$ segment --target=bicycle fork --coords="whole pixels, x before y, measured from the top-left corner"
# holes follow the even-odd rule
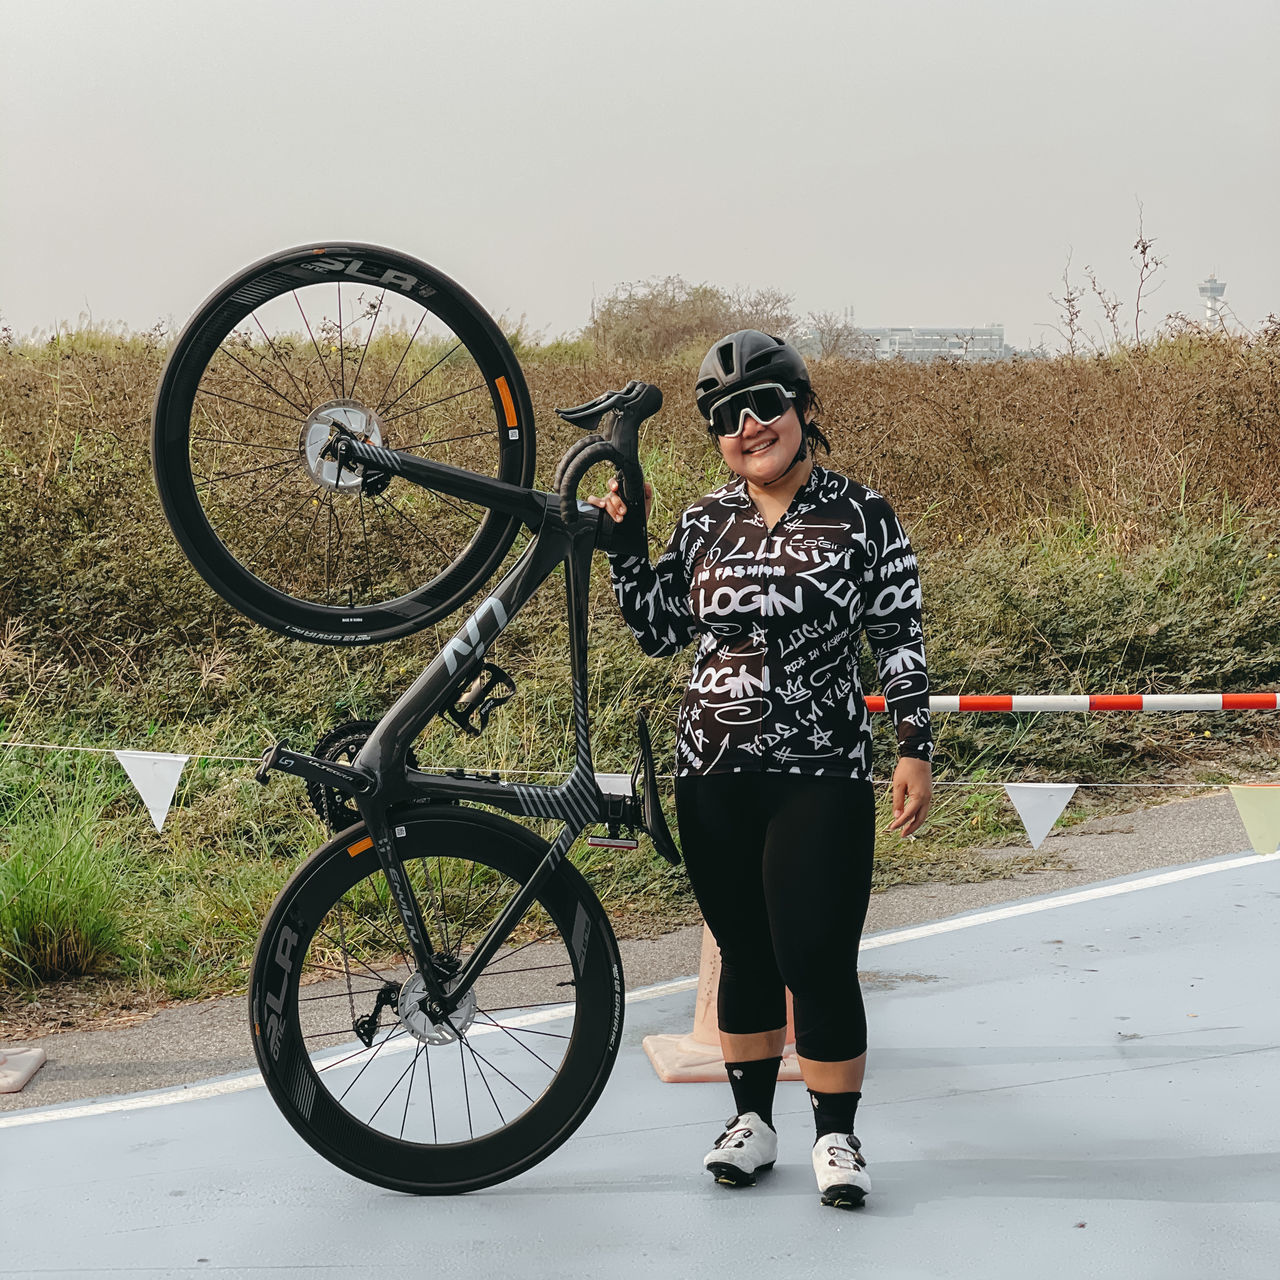
[[[457,1035],[450,1018],[462,1004],[480,974],[504,944],[547,880],[553,875],[583,830],[567,821],[534,872],[507,903],[465,963],[450,973],[451,957],[434,949],[422,912],[394,843],[405,831],[380,814],[371,812],[364,818],[411,946],[426,992],[418,1001],[419,1008],[437,1025],[444,1024]],[[576,951],[581,951],[586,939],[569,939]]]

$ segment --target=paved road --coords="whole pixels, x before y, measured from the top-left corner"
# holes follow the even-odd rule
[[[819,1207],[809,1165],[812,1118],[800,1084],[779,1086],[779,1166],[750,1191],[725,1191],[700,1172],[701,1156],[726,1108],[725,1085],[661,1085],[639,1046],[644,1034],[687,1030],[693,992],[650,989],[632,994],[619,1063],[599,1104],[571,1142],[522,1177],[471,1195],[423,1201],[352,1180],[307,1149],[247,1077],[225,1083],[240,1090],[189,1102],[181,1091],[109,1101],[75,1119],[59,1108],[0,1116],[0,1277],[393,1275],[564,1277],[722,1277],[747,1267],[802,1280],[862,1274],[899,1280],[1026,1280],[1273,1280],[1280,1251],[1280,1020],[1273,975],[1280,858],[1222,856],[1165,874],[1146,874],[867,938],[866,962],[885,979],[867,991],[877,1045],[858,1122],[875,1184],[866,1208],[849,1214]],[[1244,850],[1235,830],[1216,854]]]
[[[900,886],[873,897],[866,931],[871,934],[995,904],[1154,868],[1195,861],[1248,845],[1230,795],[1215,793],[1205,798],[1178,801],[1129,814],[1096,819],[1050,836],[1049,845],[1075,870],[1038,872],[980,884]],[[146,1023],[126,1029],[63,1033],[34,1041],[46,1050],[49,1061],[20,1095],[0,1095],[0,1112],[192,1082],[253,1066],[244,999],[239,997],[203,1002],[163,1011]],[[691,926],[658,939],[622,943],[627,987],[636,988],[698,972],[702,928]]]

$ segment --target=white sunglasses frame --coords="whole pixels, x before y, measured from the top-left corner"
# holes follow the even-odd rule
[[[708,409],[707,418],[709,426],[714,420],[715,409],[739,395],[756,390],[776,389],[793,402],[796,398],[796,393],[778,382],[767,382],[739,388],[732,393],[715,401]],[[763,426],[768,426],[785,416],[786,411],[766,421],[758,418],[752,410],[744,407],[739,413],[736,430],[727,433],[711,432],[719,438],[739,438],[744,432],[744,417],[748,414]]]

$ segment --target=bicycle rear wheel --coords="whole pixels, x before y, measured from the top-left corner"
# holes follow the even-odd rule
[[[534,425],[527,387],[511,347],[486,311],[454,281],[412,257],[374,246],[321,244],[301,247],[261,260],[225,284],[206,301],[182,332],[164,369],[153,411],[153,469],[166,517],[190,560],[213,589],[246,615],[291,637],[322,643],[355,644],[389,640],[414,632],[455,610],[485,583],[517,535],[517,519],[413,485],[399,477],[338,468],[321,453],[337,431],[517,484],[530,484],[534,465]]]
[[[619,1048],[623,1009],[621,964],[612,930],[596,896],[571,864],[560,865],[453,1016],[460,1038],[442,1034],[415,1005],[423,989],[383,872],[362,825],[353,826],[321,848],[301,867],[280,894],[263,928],[254,960],[250,1004],[255,1052],[273,1098],[294,1129],[327,1160],[371,1183],[423,1195],[469,1191],[512,1177],[549,1155],[577,1129],[603,1088]],[[549,848],[536,834],[485,811],[422,808],[395,822],[404,828],[405,868],[436,948],[462,963]]]

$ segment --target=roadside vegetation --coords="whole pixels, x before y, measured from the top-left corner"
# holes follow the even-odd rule
[[[847,358],[835,340],[813,366],[834,466],[884,491],[900,514],[922,559],[930,674],[941,693],[1272,690],[1280,677],[1280,325],[1239,337],[1176,321],[1150,341],[1078,344],[1074,354],[984,364],[875,362]],[[255,757],[279,738],[306,747],[342,719],[378,717],[449,633],[444,627],[380,648],[341,652],[287,641],[249,623],[209,593],[169,534],[149,475],[149,410],[169,337],[83,329],[36,343],[0,342],[0,741],[181,751],[196,757]],[[286,875],[325,834],[287,779],[261,789],[239,759],[192,758],[161,834],[112,757],[0,748],[0,988],[0,1015],[53,980],[89,973],[115,989],[181,999],[241,989],[258,924]],[[734,294],[673,280],[623,288],[598,305],[580,338],[546,343],[513,334],[535,400],[541,484],[574,434],[551,411],[638,376],[663,386],[667,406],[642,439],[643,464],[655,490],[655,555],[681,508],[725,475],[690,402],[693,371],[709,337],[746,323],[782,330],[795,323],[784,295]],[[935,777],[946,781],[1215,782],[1265,776],[1280,759],[1275,715],[941,716]],[[521,688],[480,740],[435,725],[417,746],[423,762],[554,775],[570,757],[564,609],[553,582],[493,653]],[[1055,864],[1052,844],[1033,854],[1003,793],[996,787],[941,787],[927,832],[913,842],[882,840],[876,884],[981,879]],[[590,622],[597,768],[629,769],[636,707],[648,710],[660,752],[669,747],[687,663],[645,659],[619,620],[598,562]],[[624,934],[652,933],[696,918],[686,879],[651,854],[581,849],[576,857]],[[1064,822],[1170,793],[1081,791]],[[890,775],[893,744],[878,725],[877,774]],[[868,658],[864,687],[879,688]]]

